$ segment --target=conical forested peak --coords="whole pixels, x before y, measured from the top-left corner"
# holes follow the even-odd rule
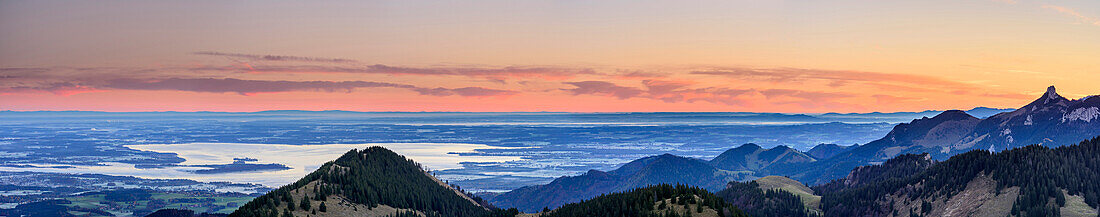
[[[318,216],[352,214],[350,215],[364,215],[372,208],[382,206],[394,209],[410,210],[429,214],[429,216],[483,216],[489,214],[488,210],[462,192],[431,176],[420,164],[382,147],[370,147],[365,149],[348,151],[336,160],[326,163],[316,170],[298,181],[270,192],[244,205],[231,215],[244,217],[259,216],[268,216],[272,213],[290,210],[294,216]],[[310,207],[317,207],[323,202],[327,202],[329,209],[342,210],[354,210],[349,213],[343,212],[320,212],[316,214],[311,210],[294,210],[288,202],[303,203],[310,203]]]

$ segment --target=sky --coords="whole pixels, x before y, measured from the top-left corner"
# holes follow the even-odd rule
[[[470,111],[659,112],[702,111],[811,113],[830,112],[880,112],[967,109],[979,106],[1005,108],[1023,106],[1054,84],[1060,94],[1072,99],[1100,93],[1100,0],[951,0],[905,1],[860,0],[688,1],[112,1],[35,1],[0,1],[0,110],[187,111],[339,110],[362,111]]]

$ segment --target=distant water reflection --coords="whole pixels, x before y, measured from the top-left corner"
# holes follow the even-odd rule
[[[74,173],[91,173],[149,178],[178,178],[202,181],[225,181],[237,183],[255,183],[275,187],[291,183],[316,169],[321,165],[336,158],[352,149],[361,149],[373,146],[381,146],[405,156],[433,170],[462,168],[460,162],[501,162],[519,160],[519,156],[462,156],[456,153],[471,153],[477,149],[502,148],[477,144],[449,143],[376,143],[354,144],[299,145],[231,143],[187,143],[183,144],[165,144],[127,145],[126,147],[137,150],[170,153],[175,153],[186,161],[175,167],[136,169],[133,164],[117,163],[107,163],[103,166],[76,166],[72,168],[43,168],[54,165],[34,164],[37,168],[0,167],[4,171],[24,171]],[[211,174],[198,174],[191,172],[202,168],[192,165],[228,164],[233,162],[235,158],[251,158],[257,160],[249,163],[264,164],[276,163],[288,166],[293,169],[276,171],[263,171]]]

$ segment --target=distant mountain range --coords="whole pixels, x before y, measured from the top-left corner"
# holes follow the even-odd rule
[[[1072,100],[1060,97],[1051,86],[1042,97],[1019,109],[991,115],[983,120],[964,111],[952,110],[941,112],[930,118],[926,117],[899,124],[884,137],[866,144],[846,147],[833,144],[821,144],[806,152],[801,152],[782,145],[768,150],[754,144],[747,144],[731,149],[708,161],[664,155],[639,159],[609,172],[591,171],[579,176],[558,178],[549,184],[524,187],[490,198],[490,202],[506,207],[516,207],[523,211],[530,211],[546,206],[552,207],[589,198],[595,195],[640,187],[644,184],[669,183],[688,183],[714,191],[714,183],[733,181],[745,181],[769,175],[787,176],[805,183],[822,184],[849,176],[852,170],[860,166],[880,164],[898,155],[926,153],[927,160],[944,160],[954,155],[977,149],[995,151],[1035,144],[1054,146],[1070,144],[1100,135],[1100,110],[1100,98],[1094,97]],[[993,109],[980,109],[974,112],[988,114]],[[656,159],[675,159],[679,160],[662,160],[660,164],[650,164]],[[671,171],[662,174],[654,171]]]
[[[861,145],[853,147],[832,157],[821,159],[817,162],[789,167],[794,169],[782,171],[768,171],[777,174],[786,175],[806,183],[819,184],[844,177],[854,167],[863,165],[878,164],[897,155],[909,153],[928,153],[932,160],[944,160],[955,155],[976,149],[998,151],[1033,144],[1049,146],[1058,146],[1073,143],[1100,135],[1100,97],[1087,97],[1075,100],[1070,100],[1058,95],[1052,86],[1038,99],[1016,110],[997,114],[984,119],[974,117],[964,112],[955,110],[943,112],[931,118],[916,119],[908,123],[899,124],[883,138]]]
[[[717,191],[723,189],[728,181],[740,179],[750,174],[719,169],[711,165],[711,163],[703,160],[666,154],[639,159],[628,163],[617,169],[606,172],[593,170],[578,176],[562,177],[544,185],[529,186],[513,190],[488,199],[492,204],[502,207],[514,207],[524,212],[534,212],[545,207],[556,207],[569,203],[577,202],[607,193],[616,192],[658,184],[683,184],[700,187],[712,191]]]
[[[502,210],[441,181],[429,174],[417,163],[381,147],[371,147],[360,151],[352,150],[334,161],[330,162],[298,181],[275,190],[253,200],[229,215],[230,217],[337,216],[391,216],[395,217],[416,216],[426,217],[465,216],[503,217],[526,216],[515,209]],[[538,216],[559,217],[586,216],[695,216],[746,217],[744,212],[709,191],[690,184],[684,185],[655,184],[643,181],[669,175],[696,177],[706,174],[679,174],[672,170],[662,169],[661,165],[678,165],[701,163],[697,166],[705,167],[699,160],[668,155],[663,155],[642,159],[613,173],[631,173],[640,179],[623,181],[639,181],[644,183],[630,183],[644,187],[623,189],[620,193],[595,195],[583,202],[563,205],[551,212],[536,209]],[[166,208],[151,215],[161,217],[192,217],[193,212]],[[593,175],[610,175],[596,170]]]
[[[558,178],[548,184],[523,187],[488,198],[490,203],[502,207],[514,207],[524,212],[534,212],[544,207],[556,207],[565,204],[577,202],[603,194],[622,191],[657,184],[684,184],[703,188],[715,192],[728,187],[727,183],[731,181],[751,180],[759,178],[767,171],[787,171],[789,166],[815,162],[814,158],[804,153],[785,146],[780,146],[765,150],[756,144],[746,144],[729,150],[709,161],[666,154],[648,157],[629,162],[617,169],[606,172],[593,170],[578,176],[569,176]]]
[[[1072,100],[1061,98],[1052,87],[1041,98],[1017,110],[979,118],[961,111],[950,111],[900,124],[884,137],[866,144],[848,147],[823,143],[804,153],[782,145],[768,150],[754,144],[745,144],[729,150],[710,160],[683,157],[667,154],[637,159],[608,172],[591,170],[582,175],[561,177],[548,184],[524,187],[495,196],[486,201],[439,181],[414,162],[381,147],[350,152],[294,183],[275,190],[244,205],[231,216],[605,216],[740,216],[746,214],[760,216],[1097,216],[1100,199],[1100,126],[1100,100],[1094,97]],[[519,208],[504,211],[493,206]],[[801,183],[817,184],[811,189]],[[518,214],[519,210],[538,214]]]
[[[932,161],[928,154],[904,154],[888,160],[882,165],[861,166],[851,171],[847,177],[811,188],[787,177],[771,176],[747,182],[730,182],[717,192],[685,184],[649,184],[558,206],[554,210],[547,207],[523,215],[514,209],[502,210],[434,178],[416,163],[381,147],[349,152],[335,161],[328,163],[299,181],[268,193],[244,205],[229,216],[549,216],[1096,216],[1100,201],[1100,164],[1100,136],[1077,144],[1052,149],[1038,145],[1016,148],[999,153],[977,150],[954,156],[943,162]],[[610,173],[639,174],[631,177],[651,177],[657,173],[666,178],[674,176],[707,179],[708,175],[689,172],[707,170],[706,166],[718,163],[667,155],[641,159]],[[194,216],[189,212],[165,210],[154,213],[158,216]],[[663,166],[690,164],[694,166],[675,171]],[[747,155],[765,153],[769,150],[755,150]],[[754,150],[752,144],[742,150]]]
[[[821,114],[730,112],[621,112],[599,113],[543,112],[364,112],[332,110],[326,111],[275,110],[255,112],[111,112],[89,111],[0,111],[0,121],[16,123],[37,123],[95,121],[104,119],[133,120],[179,120],[212,119],[271,120],[287,120],[316,119],[348,121],[362,123],[472,124],[499,123],[522,124],[570,124],[585,123],[608,124],[754,124],[764,123],[771,124],[795,124],[840,122],[845,123],[900,123],[916,118],[935,115],[941,111],[904,112],[882,113],[878,112],[866,113],[827,113]],[[979,107],[968,111],[972,115],[980,117],[1010,110]]]

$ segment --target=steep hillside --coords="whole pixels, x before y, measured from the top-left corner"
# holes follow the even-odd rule
[[[728,181],[743,178],[746,174],[717,169],[702,160],[666,154],[639,159],[626,164],[615,170],[607,172],[591,170],[584,174],[577,176],[570,176],[558,178],[548,184],[523,187],[496,196],[491,199],[492,204],[502,207],[514,207],[525,212],[534,212],[546,207],[553,208],[564,204],[592,198],[602,194],[624,191],[649,185],[679,183],[716,191],[722,189]]]
[[[821,193],[835,192],[847,189],[857,188],[865,185],[879,182],[894,178],[900,178],[919,173],[931,166],[934,163],[927,154],[904,154],[891,159],[880,165],[861,166],[854,169],[844,178],[813,187],[814,191]]]
[[[797,181],[787,177],[777,176],[769,176],[754,180],[762,190],[781,190],[786,191],[798,196],[802,199],[803,203],[807,209],[810,209],[814,213],[819,214],[822,212],[818,209],[821,197],[815,194],[814,190],[807,186]]]
[[[823,193],[822,208],[828,216],[1001,216],[1011,215],[1018,216],[1096,215],[1096,208],[1100,207],[1100,168],[1100,136],[1074,145],[1052,148],[1036,145],[1017,148],[998,153],[976,150],[955,156],[945,161],[937,163],[918,173],[908,176],[879,176],[888,178],[869,178],[877,181],[837,191]]]
[[[746,182],[730,182],[725,189],[716,193],[715,194],[729,202],[733,205],[745,211],[748,215],[758,217],[781,217],[814,216],[820,215],[820,212],[813,207],[807,206],[808,200],[798,194],[808,194],[804,197],[817,197],[812,194],[801,190],[810,190],[808,189],[801,189],[782,180],[774,178],[770,178],[765,180],[757,180]],[[784,189],[793,189],[800,192],[797,194],[789,191]],[[761,183],[767,183],[767,186],[761,185]],[[799,183],[797,186],[805,187]]]
[[[476,200],[436,179],[425,172],[419,164],[381,147],[372,147],[359,151],[351,150],[336,160],[325,164],[315,171],[294,183],[270,192],[249,202],[229,216],[249,216],[387,216],[402,213],[413,213],[426,216],[508,216],[506,212],[481,206]]]

